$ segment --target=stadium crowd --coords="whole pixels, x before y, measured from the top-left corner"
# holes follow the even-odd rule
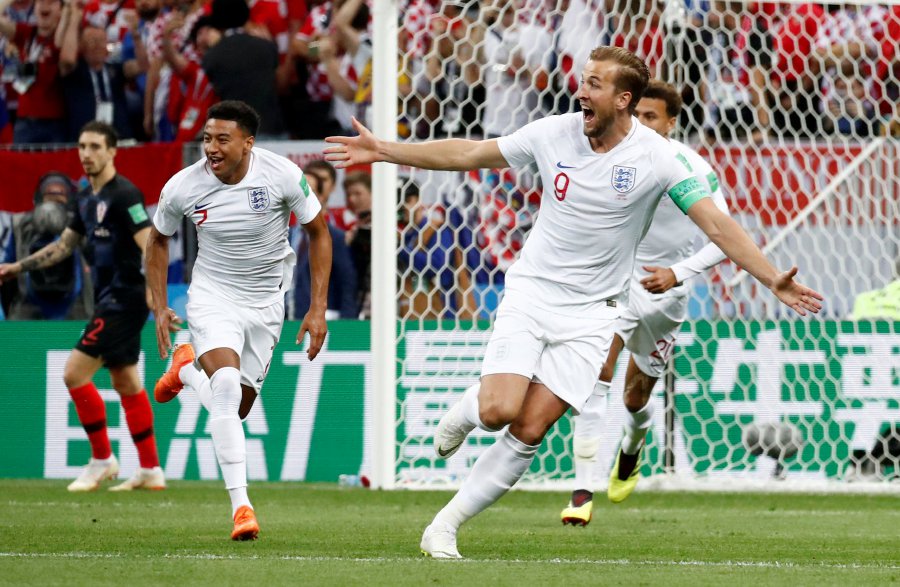
[[[704,142],[860,139],[900,131],[900,6],[871,4],[777,3],[688,0],[684,6],[652,0],[401,0],[398,134],[402,137],[499,137],[543,116],[578,108],[571,98],[589,49],[604,44],[626,47],[644,59],[658,78],[679,76],[685,106],[679,123],[684,135]],[[318,140],[333,134],[353,134],[351,116],[371,124],[372,82],[371,4],[363,0],[0,0],[0,144],[25,145],[72,142],[84,123],[96,119],[113,123],[121,138],[142,141],[196,141],[208,108],[219,100],[242,99],[264,115],[258,139]],[[467,175],[463,188],[478,207],[450,204],[407,179],[398,195],[402,277],[401,315],[485,317],[536,213],[540,191],[534,180],[497,169]],[[336,246],[329,306],[334,318],[369,315],[371,180],[366,169],[344,177],[346,207],[332,208],[329,217]],[[324,205],[339,178],[325,164],[305,169]],[[292,231],[299,258],[297,283],[305,283],[303,231]],[[290,317],[302,316],[304,287],[298,287]]]

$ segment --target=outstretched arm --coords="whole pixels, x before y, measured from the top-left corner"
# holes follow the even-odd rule
[[[324,140],[337,146],[325,148],[326,160],[333,162],[339,168],[376,162],[386,162],[411,166],[426,169],[463,171],[484,168],[505,168],[510,166],[501,152],[496,139],[479,141],[459,139],[450,139],[413,143],[402,143],[378,140],[367,128],[354,118],[353,127],[360,134],[355,137],[345,137],[333,136]]]
[[[42,269],[52,266],[69,257],[81,241],[82,237],[78,232],[67,227],[62,233],[58,239],[18,262],[6,264],[0,264],[0,283],[13,279],[19,274]]]
[[[821,294],[793,280],[798,270],[794,267],[785,272],[779,272],[766,258],[740,225],[716,207],[711,198],[703,198],[692,205],[688,210],[688,215],[729,258],[746,270],[775,294],[778,299],[801,315],[806,315],[807,310],[816,314],[822,307],[820,301],[824,299]]]
[[[682,283],[686,280],[702,273],[718,264],[727,257],[715,243],[710,242],[694,254],[670,267],[650,266],[645,266],[641,268],[651,274],[641,279],[641,283],[645,289],[651,293],[662,293]]]
[[[145,274],[152,304],[151,309],[155,316],[158,350],[161,358],[166,358],[171,347],[170,333],[178,329],[177,325],[180,320],[168,306],[166,285],[167,281],[169,248],[169,236],[161,234],[155,226],[149,229],[145,252]]]
[[[331,236],[324,215],[320,212],[312,221],[303,226],[310,238],[310,246],[309,251],[311,283],[310,308],[303,320],[297,336],[297,344],[301,343],[306,333],[310,333],[310,343],[308,351],[308,360],[313,360],[322,348],[327,331],[327,323],[325,317],[327,306],[328,285],[331,268],[332,254],[332,247]]]

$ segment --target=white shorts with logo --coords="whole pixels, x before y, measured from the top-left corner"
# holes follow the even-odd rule
[[[664,374],[666,365],[673,352],[677,335],[686,315],[688,296],[669,296],[661,297],[650,294],[640,286],[631,286],[628,306],[615,326],[615,332],[625,341],[625,346],[631,353],[637,367],[645,374],[659,378]]]
[[[282,330],[284,315],[284,302],[280,301],[261,308],[253,308],[218,297],[198,293],[188,297],[187,316],[195,352],[198,357],[211,350],[218,348],[231,348],[240,358],[241,384],[252,387],[258,394],[265,379],[272,356]]]
[[[500,305],[483,361],[481,376],[508,373],[521,375],[539,381],[548,387],[552,393],[570,405],[576,412],[580,412],[593,391],[603,364],[608,354],[619,309],[611,306],[604,313],[609,317],[590,318],[561,315],[533,307],[526,309],[520,304],[510,304],[505,300]]]

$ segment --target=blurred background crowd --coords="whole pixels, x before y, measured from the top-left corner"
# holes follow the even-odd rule
[[[900,5],[700,0],[400,0],[398,135],[409,140],[450,136],[493,137],[507,134],[539,117],[578,109],[573,97],[584,61],[595,45],[625,46],[646,60],[655,76],[681,87],[684,104],[679,123],[678,137],[700,145],[756,145],[860,141],[900,132]],[[244,99],[263,115],[258,141],[319,140],[329,135],[351,133],[351,116],[371,125],[372,83],[372,5],[363,0],[0,0],[0,142],[15,150],[74,141],[82,124],[97,118],[114,124],[122,139],[144,142],[188,142],[198,140],[208,107],[223,99]],[[489,317],[502,290],[503,276],[522,245],[539,206],[540,187],[532,174],[490,169],[456,179],[452,199],[409,172],[397,196],[402,317]],[[312,161],[303,167],[328,211],[336,245],[330,303],[331,317],[356,318],[369,316],[371,179],[366,168],[339,175],[324,161]],[[294,227],[290,235],[300,258],[289,317],[300,318],[308,305],[308,270],[302,232]],[[13,238],[19,219],[0,221],[5,259],[12,261],[33,245]],[[191,239],[180,240],[170,281],[177,284],[190,274]],[[36,208],[62,190],[74,198],[72,182],[42,180],[33,194]],[[3,309],[15,318],[14,300],[29,295],[5,287]],[[328,204],[336,188],[344,202]],[[78,271],[70,283],[88,285]]]

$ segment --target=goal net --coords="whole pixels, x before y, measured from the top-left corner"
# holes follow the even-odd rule
[[[505,135],[536,119],[578,108],[573,96],[590,49],[600,45],[624,46],[645,59],[654,75],[679,87],[685,103],[673,136],[692,146],[711,161],[732,211],[778,268],[800,267],[800,280],[826,295],[824,311],[815,317],[802,319],[779,304],[768,291],[729,262],[691,280],[689,312],[666,377],[655,389],[656,419],[647,437],[642,486],[725,488],[825,487],[885,487],[900,474],[900,337],[897,276],[900,206],[900,160],[898,95],[900,8],[876,5],[652,0],[531,0],[467,2],[415,0],[400,5],[399,134],[405,141],[450,137],[479,138]],[[540,214],[542,185],[535,171],[499,169],[460,173],[399,168],[398,221],[396,424],[394,431],[395,487],[439,487],[457,484],[496,435],[475,431],[458,454],[445,462],[434,457],[433,435],[440,417],[479,376],[483,354],[508,270]],[[571,419],[566,416],[550,431],[521,487],[570,489],[573,475]],[[622,391],[627,352],[619,359],[597,471],[598,489],[602,488],[622,434]]]

